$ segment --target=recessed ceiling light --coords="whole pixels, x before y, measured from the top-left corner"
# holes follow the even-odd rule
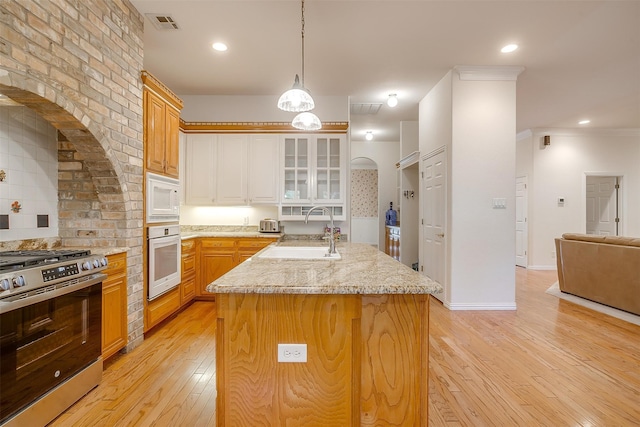
[[[590,120],[586,119],[587,120],[582,120],[577,123],[581,125],[589,124],[590,122]]]
[[[502,54],[503,53],[509,53],[513,52],[518,49],[518,45],[516,44],[510,44],[505,46],[501,49]]]
[[[227,45],[221,42],[216,42],[212,44],[213,49],[217,51],[225,51],[228,49]]]

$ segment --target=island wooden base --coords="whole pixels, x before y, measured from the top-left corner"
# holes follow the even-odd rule
[[[224,426],[426,426],[428,422],[428,343],[429,295],[320,295],[262,294],[217,294],[217,426]],[[279,343],[307,345],[307,363],[277,363],[277,348]]]

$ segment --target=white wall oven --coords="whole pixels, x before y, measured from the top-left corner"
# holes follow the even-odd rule
[[[4,427],[25,426],[42,426],[47,424],[93,388],[99,384],[102,376],[101,342],[102,320],[102,282],[106,276],[100,272],[108,265],[105,257],[90,254],[88,250],[48,250],[44,251],[0,251],[0,425]]]
[[[181,278],[181,239],[179,231],[179,225],[167,225],[165,226],[154,226],[148,227],[148,300],[150,301],[156,298],[179,285]]]
[[[179,221],[180,202],[179,191],[180,191],[179,180],[172,178],[152,173],[147,172],[146,177],[146,216],[147,223],[170,222],[175,222]]]

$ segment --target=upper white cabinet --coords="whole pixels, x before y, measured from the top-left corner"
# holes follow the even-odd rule
[[[187,134],[185,148],[186,159],[185,172],[185,204],[193,205],[236,206],[254,204],[277,204],[279,200],[279,139],[277,135],[214,134]]]
[[[245,205],[248,203],[247,174],[247,145],[248,135],[223,134],[218,136],[217,144],[216,179],[216,195],[214,203],[217,205]]]
[[[346,216],[345,208],[346,166],[346,137],[342,135],[317,135],[299,135],[283,136],[281,145],[282,157],[282,191],[281,198],[280,219],[287,220],[303,220],[305,215],[312,206],[319,205],[325,206],[333,211],[334,219],[344,220]],[[327,219],[320,211],[316,211],[313,219]]]
[[[248,143],[248,190],[249,204],[275,204],[279,203],[280,162],[279,161],[279,135],[250,135]]]
[[[211,134],[187,134],[185,137],[185,203],[188,205],[213,205],[215,201],[216,175],[215,171],[216,163],[216,151],[217,135]]]

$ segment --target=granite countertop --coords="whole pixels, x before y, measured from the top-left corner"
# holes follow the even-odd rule
[[[339,242],[336,247],[342,258],[338,260],[299,260],[264,258],[259,257],[260,252],[207,286],[207,291],[213,293],[253,293],[276,294],[428,294],[442,292],[442,286],[367,244]],[[280,246],[325,246],[315,242],[294,241],[275,243]]]

